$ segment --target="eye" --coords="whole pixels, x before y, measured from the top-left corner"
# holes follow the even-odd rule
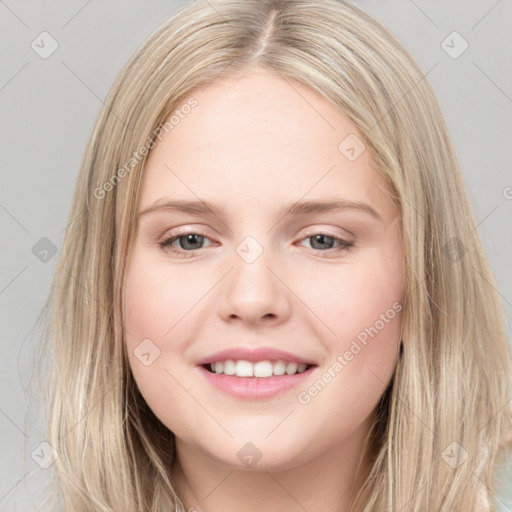
[[[158,244],[163,250],[173,253],[182,257],[193,257],[192,253],[196,250],[204,248],[204,242],[209,239],[205,233],[188,230],[184,230],[166,238]],[[333,252],[338,253],[342,251],[346,251],[355,244],[354,243],[328,233],[318,232],[307,236],[301,240],[312,240],[312,249],[319,253]],[[179,247],[174,246],[175,242],[178,242]]]
[[[208,239],[207,235],[205,233],[193,231],[182,231],[167,238],[158,244],[163,249],[169,252],[187,257],[192,257],[192,254],[188,255],[190,252],[198,249],[202,249],[204,241]],[[176,240],[181,248],[177,248],[173,245]]]
[[[342,251],[346,251],[355,244],[354,243],[328,233],[321,232],[309,235],[301,240],[311,240],[312,248],[318,253],[322,253],[330,251],[337,253]],[[333,247],[333,243],[335,246],[337,243],[337,247]]]

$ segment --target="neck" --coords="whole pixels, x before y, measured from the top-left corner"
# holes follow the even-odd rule
[[[235,510],[239,512],[260,512],[263,503],[267,512],[305,512],[338,512],[351,510],[351,503],[367,476],[370,467],[366,444],[371,422],[369,418],[335,446],[328,446],[314,458],[303,464],[276,471],[269,468],[240,469],[227,466],[184,443],[176,437],[177,460],[171,472],[171,479],[176,491],[187,511],[194,512],[223,512],[227,510]]]

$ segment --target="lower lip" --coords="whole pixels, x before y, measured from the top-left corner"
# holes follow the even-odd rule
[[[307,370],[300,374],[276,376],[262,378],[254,377],[239,377],[213,373],[198,365],[197,367],[211,385],[237,398],[250,399],[262,399],[272,397],[285,392],[295,387],[309,378],[312,372],[316,367],[314,365]]]

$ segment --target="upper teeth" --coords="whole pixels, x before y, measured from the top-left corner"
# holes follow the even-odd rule
[[[211,370],[218,374],[235,375],[239,377],[269,377],[273,375],[280,376],[285,374],[292,375],[296,373],[303,373],[306,369],[308,365],[304,363],[289,362],[281,361],[261,361],[254,363],[244,360],[227,360],[223,361],[218,361],[210,364]]]

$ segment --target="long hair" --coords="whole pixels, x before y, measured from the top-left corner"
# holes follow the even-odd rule
[[[42,346],[50,368],[43,383],[48,441],[59,456],[52,466],[64,509],[75,512],[162,511],[167,504],[182,506],[168,475],[175,460],[174,435],[153,414],[140,394],[130,371],[124,342],[123,281],[134,233],[137,201],[147,155],[158,139],[198,107],[192,93],[223,76],[232,76],[257,66],[272,71],[291,84],[299,82],[313,89],[353,122],[390,188],[400,215],[406,284],[402,331],[402,348],[391,384],[379,405],[378,423],[372,430],[375,451],[369,475],[353,505],[363,512],[475,511],[479,486],[493,489],[494,468],[506,445],[511,413],[507,394],[512,372],[505,317],[491,271],[479,240],[460,168],[439,104],[423,71],[399,41],[373,17],[341,0],[216,0],[214,7],[202,0],[186,4],[144,42],[116,78],[96,122],[82,160],[65,237],[45,310],[48,319]]]

